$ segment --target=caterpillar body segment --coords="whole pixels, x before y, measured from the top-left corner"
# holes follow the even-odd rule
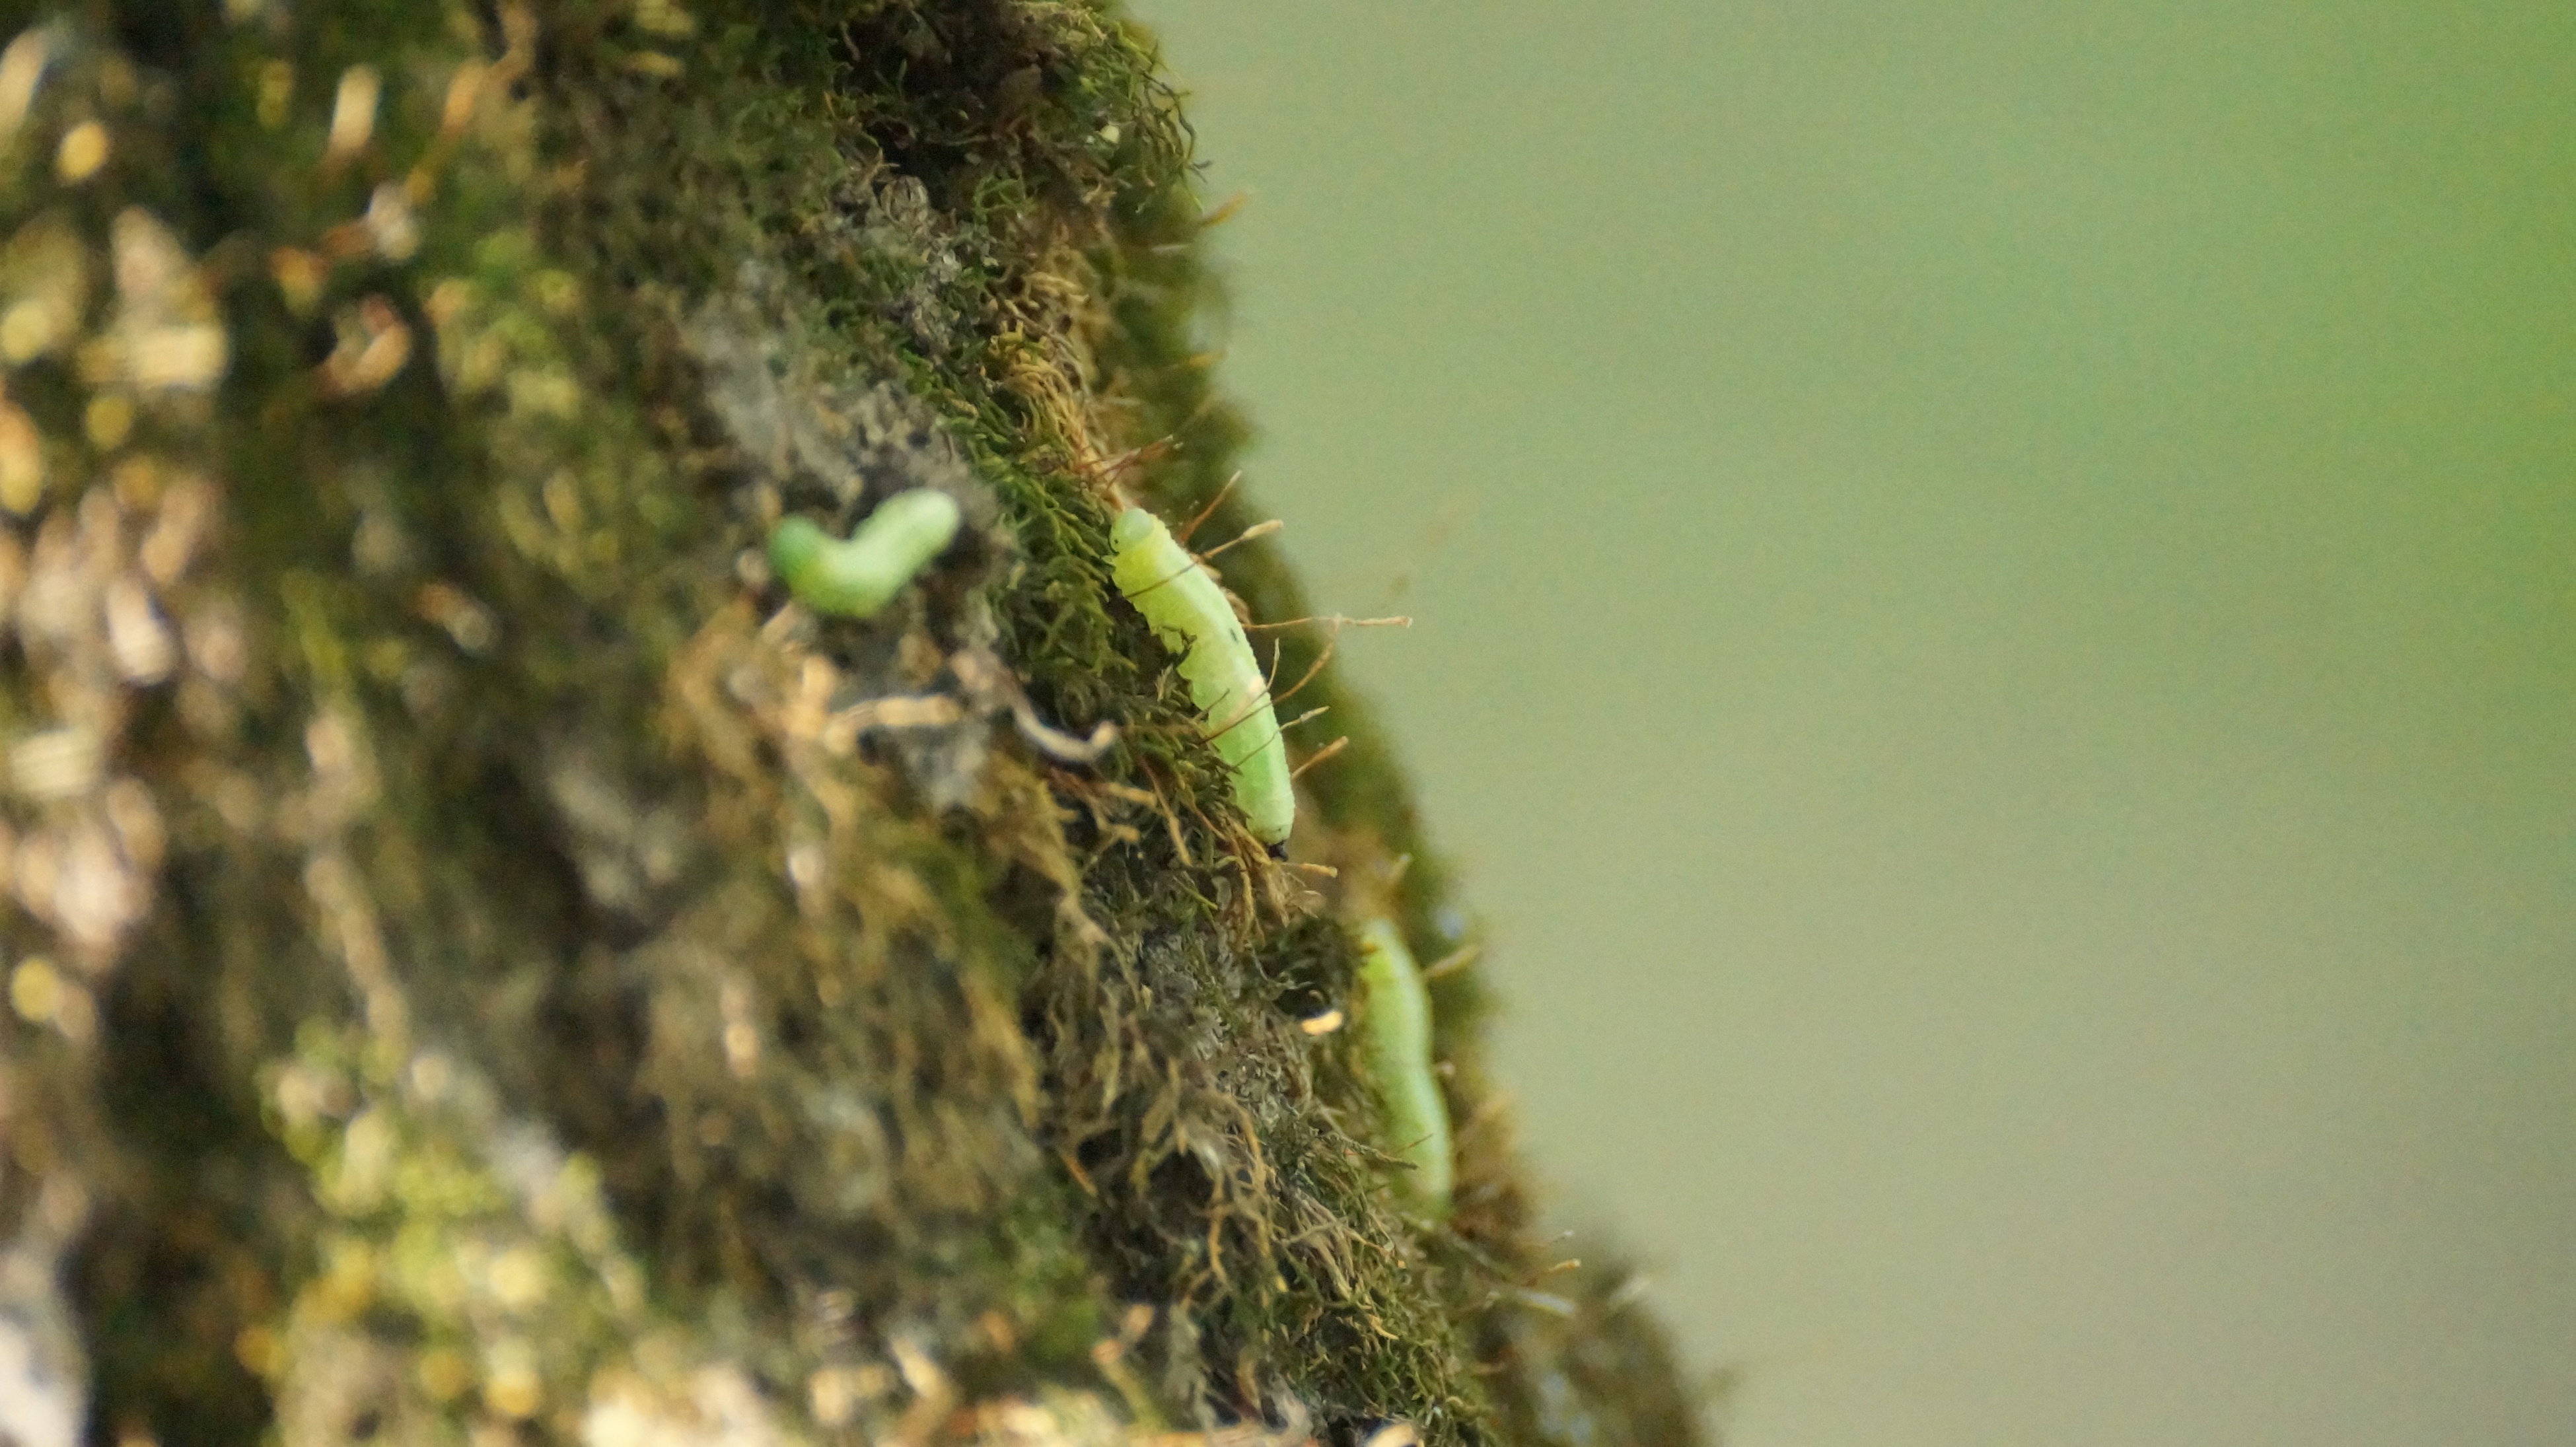
[[[923,488],[896,493],[880,502],[847,540],[834,540],[809,518],[783,518],[771,535],[769,552],[772,568],[798,601],[821,614],[865,619],[878,611],[956,539],[962,515],[957,501],[944,492]]]
[[[1431,1009],[1427,987],[1397,926],[1387,918],[1370,920],[1360,931],[1363,1040],[1387,1114],[1387,1137],[1413,1169],[1404,1175],[1405,1194],[1436,1217],[1447,1216],[1453,1182],[1452,1133],[1446,1103],[1432,1060]]]
[[[1243,626],[1213,575],[1174,539],[1164,524],[1144,508],[1129,508],[1114,523],[1112,573],[1120,592],[1142,613],[1161,641],[1180,658],[1179,670],[1201,719],[1202,731],[1234,773],[1234,794],[1255,839],[1273,847],[1283,845],[1294,827],[1295,802],[1287,756],[1265,676]]]

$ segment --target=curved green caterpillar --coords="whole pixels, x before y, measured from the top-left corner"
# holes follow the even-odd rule
[[[1451,1129],[1446,1104],[1431,1058],[1431,1013],[1428,991],[1398,928],[1391,920],[1374,919],[1361,929],[1364,1042],[1387,1112],[1387,1134],[1413,1169],[1405,1174],[1408,1194],[1437,1217],[1447,1215],[1453,1180]]]
[[[1255,838],[1271,846],[1283,845],[1294,825],[1295,799],[1287,758],[1265,677],[1242,625],[1212,574],[1177,542],[1158,518],[1142,508],[1129,508],[1113,526],[1113,578],[1123,595],[1138,608],[1164,644],[1181,657],[1180,672],[1201,715],[1202,729],[1234,773],[1234,794]]]
[[[770,536],[769,555],[773,569],[798,601],[821,614],[861,618],[872,616],[954,540],[961,523],[960,507],[950,495],[930,489],[912,489],[889,496],[876,507],[846,541],[832,539],[817,524],[802,516],[783,519]]]

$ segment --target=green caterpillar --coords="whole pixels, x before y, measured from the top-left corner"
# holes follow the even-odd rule
[[[1294,791],[1286,753],[1265,677],[1243,627],[1213,575],[1178,543],[1159,519],[1143,508],[1129,508],[1113,526],[1113,578],[1123,595],[1138,608],[1166,646],[1181,657],[1180,672],[1201,715],[1202,730],[1234,773],[1234,794],[1254,837],[1277,850],[1291,834],[1295,813]]]
[[[1447,1216],[1453,1181],[1452,1138],[1446,1103],[1431,1057],[1431,1011],[1427,988],[1400,932],[1392,921],[1379,917],[1360,930],[1364,1042],[1387,1112],[1387,1134],[1413,1169],[1404,1174],[1409,1196],[1436,1217]]]
[[[866,619],[879,610],[955,539],[962,519],[958,503],[949,495],[928,488],[896,493],[880,503],[846,541],[834,540],[812,521],[801,516],[782,519],[770,537],[769,554],[774,571],[797,600],[820,614]]]

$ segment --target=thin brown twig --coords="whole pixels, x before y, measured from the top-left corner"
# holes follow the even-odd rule
[[[1187,540],[1213,513],[1225,500],[1240,482],[1242,472],[1239,468],[1175,537],[1186,547]]]
[[[1218,555],[1243,543],[1281,531],[1284,527],[1284,520],[1272,519],[1246,529],[1235,538],[1197,555],[1203,565]]]
[[[1291,771],[1290,778],[1292,783],[1311,769],[1333,758],[1345,750],[1350,742],[1349,736],[1345,735],[1335,739],[1318,750]]]
[[[1313,683],[1329,662],[1338,646],[1338,630],[1327,636],[1326,644],[1301,678],[1285,692],[1271,695],[1274,705],[1294,697],[1305,687]],[[1274,661],[1278,655],[1274,650]]]
[[[1410,627],[1415,620],[1409,616],[1392,616],[1373,618],[1356,618],[1345,615],[1311,615],[1299,618],[1265,623],[1249,623],[1242,625],[1249,631],[1267,631],[1284,629],[1317,623],[1332,624],[1336,631],[1342,627]]]
[[[1454,951],[1420,970],[1420,978],[1426,983],[1466,968],[1482,956],[1483,945],[1471,943]]]
[[[1252,193],[1248,190],[1238,190],[1200,215],[1196,225],[1203,230],[1219,226],[1230,220],[1242,210],[1252,199]]]

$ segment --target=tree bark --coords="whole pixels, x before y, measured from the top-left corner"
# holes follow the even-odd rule
[[[1615,1268],[1552,1271],[1479,1045],[1477,972],[1454,965],[1431,985],[1458,1183],[1445,1215],[1409,1192],[1354,1030],[1355,928],[1389,919],[1427,962],[1469,948],[1387,746],[1331,672],[1323,623],[1256,634],[1348,745],[1304,777],[1288,860],[1250,838],[1169,655],[1108,580],[1110,518],[1133,502],[1229,537],[1258,516],[1226,483],[1244,429],[1193,351],[1208,288],[1184,123],[1145,34],[1109,8],[1054,0],[224,0],[0,6],[0,746],[0,970],[0,1441],[66,1443],[1104,1443],[1197,1432],[1254,1442],[1692,1443],[1700,1430],[1658,1329]],[[820,616],[770,577],[762,546],[782,515],[843,535],[887,495],[918,487],[957,499],[962,537],[874,617]],[[1258,541],[1224,554],[1224,580],[1257,620],[1307,615],[1282,561]]]

